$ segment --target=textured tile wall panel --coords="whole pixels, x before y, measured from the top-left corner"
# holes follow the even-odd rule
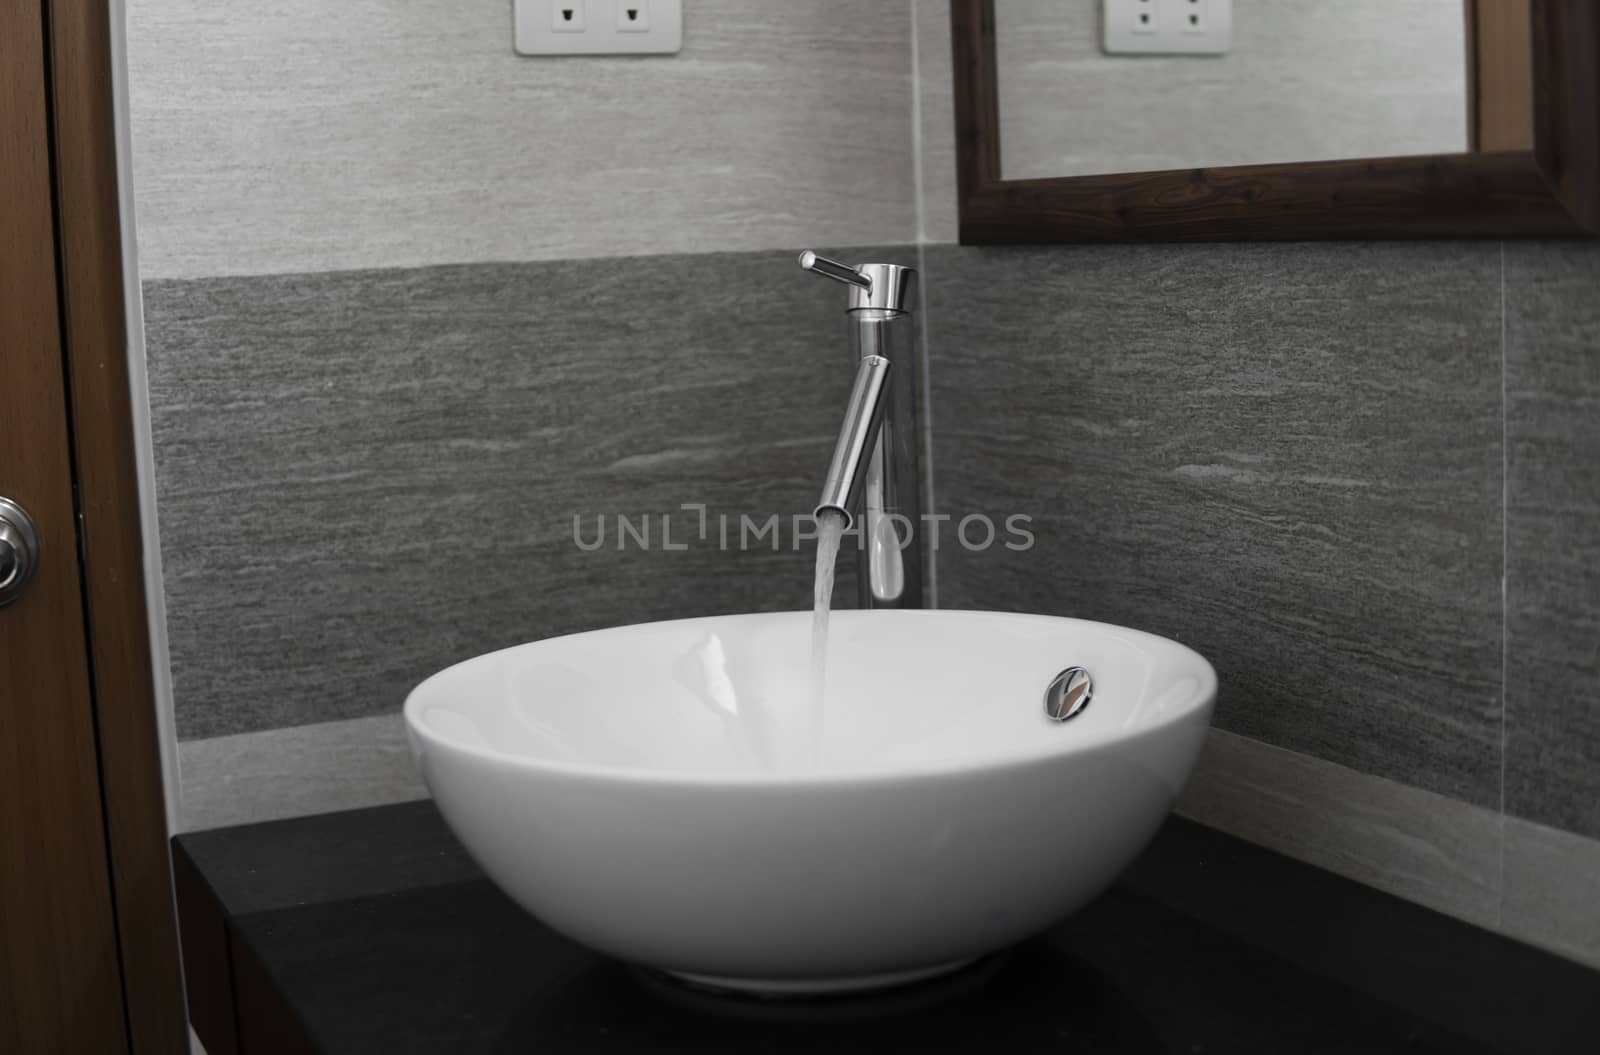
[[[937,496],[945,513],[1032,514],[1038,541],[1030,551],[941,549],[941,604],[1009,608],[1102,619],[1172,636],[1207,654],[1222,676],[1217,723],[1223,729],[1481,805],[1498,805],[1501,707],[1501,475],[1499,246],[1320,244],[1022,249],[930,248],[926,251]]]
[[[1506,807],[1510,813],[1593,837],[1600,836],[1600,249],[1591,244],[1510,244],[1506,247],[1507,609],[1507,708]]]
[[[617,624],[731,611],[808,608],[813,552],[785,529],[779,553],[765,539],[744,552],[720,552],[716,515],[728,514],[737,548],[739,515],[810,514],[851,380],[839,287],[800,273],[790,251],[158,282],[146,285],[157,480],[179,737],[189,739],[391,712],[414,682],[454,660],[543,636]],[[574,515],[589,543],[599,515],[651,516],[651,550],[617,548],[616,520],[609,518],[605,548],[588,553],[573,543]],[[698,523],[682,502],[709,506],[709,540],[688,537]],[[676,514],[673,540],[688,550],[662,548],[661,515]],[[836,597],[853,596],[847,568]]]

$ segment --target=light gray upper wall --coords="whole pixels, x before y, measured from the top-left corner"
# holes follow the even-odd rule
[[[1003,176],[1010,179],[1345,158],[1461,152],[1467,149],[1464,20],[1462,0],[1233,0],[1234,44],[1226,56],[1108,56],[1101,52],[1101,0],[996,0],[996,26]]]
[[[913,0],[918,144],[919,240],[928,243],[955,242],[958,234],[956,164],[953,103],[952,43],[948,0]]]
[[[816,0],[697,0],[687,6],[684,49],[675,57],[534,59],[512,53],[510,0],[219,2],[215,0],[131,0],[127,25],[140,264],[145,279],[804,246],[885,244],[915,240],[910,19],[907,4]]]

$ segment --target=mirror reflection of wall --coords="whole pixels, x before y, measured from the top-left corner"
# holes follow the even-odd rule
[[[996,0],[996,38],[1003,179],[1020,179],[1285,162],[1465,152],[1468,148],[1467,31],[1463,0],[1232,0],[1232,44],[1224,55],[1109,55],[1102,50],[1103,0]]]

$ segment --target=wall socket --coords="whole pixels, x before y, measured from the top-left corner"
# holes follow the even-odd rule
[[[1108,54],[1180,54],[1215,55],[1228,53],[1232,43],[1232,0],[1102,0],[1103,50]]]
[[[682,48],[682,0],[513,0],[514,48],[521,55],[592,55],[675,54]]]

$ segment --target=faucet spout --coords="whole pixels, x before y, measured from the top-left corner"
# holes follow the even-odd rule
[[[857,536],[858,602],[862,608],[917,608],[922,606],[923,551],[916,529],[921,511],[915,327],[911,311],[915,269],[886,263],[848,264],[829,260],[807,250],[800,258],[801,267],[846,285],[848,333],[856,369],[854,384],[815,515],[838,514]]]
[[[886,403],[887,382],[892,362],[882,355],[870,354],[860,358],[855,380],[834,451],[814,515],[819,519],[828,511],[841,514],[847,529],[853,521],[852,511],[860,497],[873,455]]]

